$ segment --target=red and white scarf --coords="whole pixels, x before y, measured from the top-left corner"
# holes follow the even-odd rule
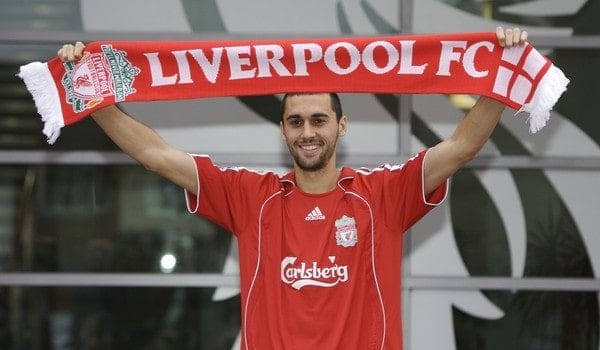
[[[35,62],[22,66],[18,75],[23,79],[45,124],[43,131],[51,144],[58,138],[61,128],[76,122],[100,108],[117,102],[189,99],[197,98],[272,94],[290,92],[323,92],[421,94],[435,93],[448,94],[473,94],[491,97],[516,110],[529,112],[530,132],[536,132],[546,124],[553,106],[564,91],[569,81],[561,71],[529,44],[519,47],[503,48],[498,45],[495,33],[455,33],[453,34],[307,39],[166,42],[162,41],[133,42],[121,41],[88,43],[83,59],[76,62],[63,62],[56,58],[44,63]]]

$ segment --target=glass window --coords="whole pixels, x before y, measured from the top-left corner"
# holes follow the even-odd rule
[[[596,170],[482,169],[467,168],[460,171],[452,178],[449,196],[443,205],[435,209],[412,229],[409,235],[410,247],[410,273],[414,276],[466,276],[549,277],[592,278],[600,265],[597,254],[590,253],[600,244],[597,233],[598,221],[597,211],[600,206],[600,172]]]
[[[410,332],[406,335],[410,349],[507,350],[554,350],[569,349],[598,350],[598,307],[597,292],[508,291],[494,291],[426,290],[411,290],[410,297],[410,318],[404,322]]]
[[[7,225],[2,225],[0,257],[0,271],[65,272],[220,272],[230,248],[232,236],[219,227],[197,216],[187,213],[182,189],[138,166],[99,166],[77,165],[57,166],[0,167],[0,192],[4,197],[0,218]],[[172,259],[172,268],[165,269],[161,259]]]
[[[54,349],[109,350],[125,350],[142,349],[146,350],[189,349],[199,350],[230,349],[237,337],[240,327],[239,297],[213,302],[214,289],[202,288],[5,288],[0,288],[0,348],[4,350],[28,349],[33,350]]]

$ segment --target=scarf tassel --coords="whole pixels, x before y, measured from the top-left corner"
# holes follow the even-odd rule
[[[53,145],[60,135],[60,131],[64,124],[61,109],[60,98],[56,89],[48,87],[55,85],[53,78],[48,67],[47,63],[33,62],[20,67],[20,72],[16,75],[24,81],[27,88],[32,95],[38,112],[44,124],[42,132],[48,138],[47,142]]]
[[[547,73],[542,77],[532,98],[529,103],[525,103],[516,113],[516,115],[522,112],[527,112],[529,116],[528,120],[530,133],[535,133],[542,129],[546,124],[550,117],[551,111],[554,105],[558,100],[564,91],[566,91],[569,80],[560,69],[552,64]]]

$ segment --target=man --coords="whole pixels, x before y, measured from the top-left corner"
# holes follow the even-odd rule
[[[93,114],[93,118],[121,149],[146,167],[184,188],[189,210],[221,225],[236,236],[239,246],[242,313],[242,349],[401,349],[400,275],[401,271],[402,233],[446,197],[447,181],[458,169],[476,156],[497,124],[504,108],[500,102],[484,97],[480,98],[449,139],[421,152],[404,164],[360,171],[337,167],[336,152],[338,138],[346,134],[348,123],[337,94],[300,93],[287,95],[283,98],[280,132],[294,160],[293,171],[282,177],[272,173],[260,173],[238,168],[218,168],[205,156],[190,155],[168,145],[154,131],[126,115],[115,106],[107,107]],[[519,30],[497,28],[497,37],[502,46],[523,45],[528,34]],[[57,54],[64,60],[76,60],[82,56],[84,44],[64,45]]]

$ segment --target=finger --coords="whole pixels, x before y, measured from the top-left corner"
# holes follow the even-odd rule
[[[69,53],[72,49],[70,44],[65,44],[58,50],[57,55],[62,61],[67,61],[69,56]]]
[[[520,28],[513,28],[513,45],[521,45],[521,32]]]
[[[506,41],[505,39],[505,44],[508,48],[509,47],[513,46],[514,41],[513,30],[514,29],[508,28],[505,31]]]
[[[527,41],[528,37],[528,32],[526,31],[522,31],[521,34],[520,41],[520,45],[524,45]]]
[[[85,48],[85,46],[82,42],[78,41],[75,43],[74,50],[74,58],[78,60],[83,56],[83,52]]]
[[[69,61],[73,61],[75,58],[74,51],[74,47],[73,45],[69,45],[68,47],[67,56],[67,60]]]
[[[496,28],[496,33],[500,47],[504,47],[506,43],[506,37],[503,28],[499,26],[499,27]]]

